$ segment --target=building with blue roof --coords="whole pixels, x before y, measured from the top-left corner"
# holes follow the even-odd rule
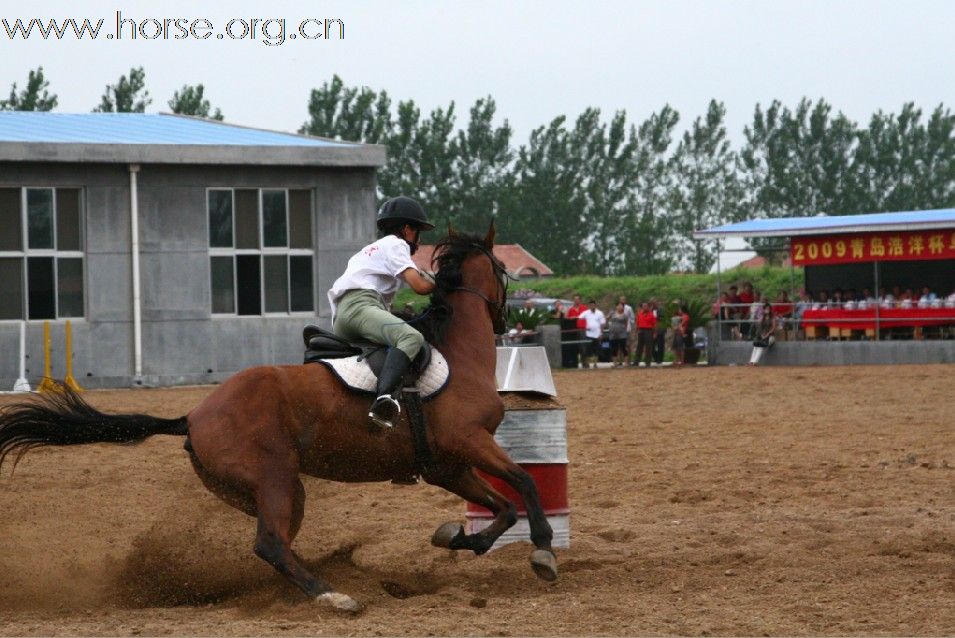
[[[0,390],[8,389],[18,377],[20,323],[26,326],[27,377],[35,383],[42,374],[44,322],[51,322],[53,377],[65,375],[64,322],[71,321],[73,337],[73,372],[79,382],[90,387],[216,382],[252,364],[301,362],[300,330],[305,323],[328,324],[330,311],[324,294],[354,252],[375,237],[376,170],[385,163],[385,148],[252,128],[199,118],[165,114],[0,112]]]
[[[720,240],[730,238],[778,238],[781,248],[788,252],[792,266],[802,268],[801,288],[807,295],[793,307],[800,310],[782,318],[796,334],[815,339],[816,343],[785,343],[773,348],[769,362],[792,364],[955,362],[955,209],[946,209],[860,214],[856,215],[755,219],[695,231],[695,239]],[[729,324],[716,326],[711,339],[711,362],[743,363],[751,346],[733,342]],[[823,339],[836,343],[818,343]]]

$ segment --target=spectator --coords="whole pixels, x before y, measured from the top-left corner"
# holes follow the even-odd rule
[[[608,324],[609,328],[608,333],[610,348],[614,367],[622,367],[628,359],[627,340],[629,332],[630,320],[626,312],[626,305],[622,299],[617,304],[615,308],[610,314],[608,318]]]
[[[580,318],[580,315],[587,310],[587,306],[583,305],[580,294],[574,294],[572,298],[574,303],[567,312],[566,319],[576,319],[576,326],[578,330],[584,330],[586,327],[586,322]],[[587,367],[585,361],[587,354],[587,349],[585,345],[581,344],[578,353],[581,361],[582,367]],[[579,339],[579,334],[577,338]]]
[[[636,363],[650,367],[651,361],[653,336],[656,325],[656,316],[650,308],[650,304],[644,301],[641,305],[636,317],[637,329],[637,340]]]
[[[799,298],[794,307],[793,317],[797,333],[796,337],[800,339],[804,338],[805,334],[802,324],[803,313],[812,307],[811,295],[804,289],[799,292]]]
[[[652,350],[653,366],[661,366],[664,358],[665,350],[665,337],[667,328],[661,320],[663,312],[656,298],[651,298],[650,305],[655,317],[655,325]]]
[[[756,324],[756,331],[753,343],[753,349],[749,364],[751,366],[757,366],[764,353],[773,345],[775,341],[776,319],[773,314],[771,305],[766,303],[763,308],[762,316],[758,324]]]
[[[754,291],[751,282],[744,282],[738,296],[738,303],[741,304],[738,309],[738,317],[740,321],[740,338],[746,339],[750,337],[751,331],[751,323],[752,319],[751,314],[753,304],[758,301],[758,297]]]
[[[627,328],[627,342],[626,346],[627,350],[627,360],[629,363],[632,358],[635,345],[635,314],[632,306],[629,305],[625,295],[619,295],[618,302],[624,304],[624,310],[627,315],[629,320]]]
[[[559,320],[565,318],[566,314],[563,303],[561,301],[557,301],[554,306],[553,310],[551,314],[551,318]]]
[[[685,341],[689,336],[689,326],[690,318],[687,306],[681,304],[677,313],[673,315],[671,320],[672,326],[672,347],[674,354],[674,365],[679,366],[684,365]]]
[[[582,303],[581,296],[578,294],[574,294],[572,298],[574,303],[567,312],[566,317],[569,319],[578,319],[577,326],[580,329],[585,328],[585,322],[580,320],[580,315],[587,310],[587,306]]]
[[[604,313],[597,308],[595,300],[591,299],[588,304],[588,309],[583,312],[579,317],[585,324],[585,332],[586,336],[589,341],[588,345],[587,354],[583,363],[583,367],[588,367],[588,359],[595,359],[590,365],[590,367],[596,368],[596,359],[599,353],[599,349],[603,334],[603,329],[607,322]]]

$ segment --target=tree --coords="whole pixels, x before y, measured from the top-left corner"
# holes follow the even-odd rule
[[[872,116],[868,127],[859,131],[855,162],[861,188],[864,209],[868,211],[893,211],[955,207],[955,116],[940,105],[934,110],[927,123],[921,122],[922,110],[907,102],[897,116],[879,111]]]
[[[308,107],[310,119],[300,127],[300,133],[354,142],[369,143],[385,143],[392,130],[391,101],[386,91],[378,93],[367,87],[345,87],[341,78],[336,73],[330,82],[325,82],[322,87],[311,91]]]
[[[168,104],[173,113],[196,116],[220,121],[224,119],[223,115],[220,109],[216,108],[214,112],[210,114],[211,108],[210,102],[204,98],[204,87],[201,83],[195,86],[184,85],[180,91],[175,91],[173,97]]]
[[[694,240],[692,235],[694,231],[738,220],[740,216],[739,202],[741,195],[736,169],[737,157],[730,147],[725,126],[726,109],[723,103],[711,100],[705,117],[696,119],[690,129],[684,133],[673,157],[674,182],[673,187],[673,222],[678,234],[678,257],[680,265],[701,274],[709,272],[717,258],[715,242]]]
[[[666,273],[672,270],[675,260],[674,232],[669,208],[673,177],[672,167],[668,154],[673,138],[673,132],[679,121],[679,112],[666,104],[659,112],[653,114],[639,126],[636,132],[633,177],[626,209],[625,222],[622,226],[623,242],[624,273],[639,275]]]
[[[743,184],[747,194],[745,204],[752,214],[767,217],[811,216],[821,213],[840,215],[862,212],[864,205],[861,197],[853,158],[857,133],[856,125],[841,113],[832,116],[832,107],[821,98],[815,105],[804,97],[793,111],[775,100],[764,113],[757,103],[752,126],[744,128],[746,143],[740,153]],[[765,241],[754,241],[750,244],[762,255],[770,243]]]
[[[48,92],[49,83],[45,78],[42,65],[35,70],[29,71],[26,87],[17,94],[17,83],[12,84],[9,99],[0,101],[0,110],[19,111],[50,111],[56,108],[58,100],[57,96]]]
[[[100,105],[95,108],[93,112],[128,112],[143,113],[152,100],[145,88],[145,74],[142,67],[130,69],[129,77],[121,76],[118,82],[114,85],[107,85],[106,90],[101,99]]]
[[[558,273],[571,274],[586,272],[586,241],[589,233],[584,223],[584,209],[586,204],[579,177],[583,167],[574,152],[571,134],[566,128],[566,116],[558,116],[549,125],[532,130],[528,143],[519,148],[514,168],[514,185],[503,199],[499,228],[502,241],[519,243]]]
[[[449,221],[463,230],[474,232],[486,231],[489,221],[499,212],[499,202],[509,182],[514,153],[510,145],[512,131],[506,119],[500,127],[495,127],[493,122],[496,111],[496,103],[489,97],[477,100],[471,110],[467,128],[458,132],[448,150],[452,163],[452,173],[451,183],[457,200],[448,212]]]

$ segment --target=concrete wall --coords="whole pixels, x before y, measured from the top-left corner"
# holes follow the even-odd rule
[[[233,166],[190,166],[142,165],[138,176],[142,305],[143,383],[149,385],[215,382],[251,365],[301,363],[303,349],[299,332],[306,323],[330,324],[330,310],[324,294],[343,269],[349,256],[375,236],[375,178],[374,169]],[[242,187],[311,189],[313,193],[314,273],[316,312],[286,316],[211,317],[206,189],[212,187]],[[83,188],[85,232],[85,279],[86,317],[73,321],[74,377],[86,387],[124,387],[134,382],[128,166],[122,165],[0,163],[0,186],[78,187]],[[11,389],[18,373],[18,322],[0,322],[0,390]],[[27,376],[33,384],[43,375],[42,321],[28,322],[27,349]],[[52,321],[52,376],[61,379],[65,372],[64,321]]]
[[[886,365],[942,363],[955,363],[955,341],[951,340],[891,341],[777,341],[762,357],[760,365],[812,366],[817,365]],[[708,362],[712,365],[744,365],[748,363],[752,350],[752,341],[717,341],[715,333],[715,324],[710,324],[708,332]]]

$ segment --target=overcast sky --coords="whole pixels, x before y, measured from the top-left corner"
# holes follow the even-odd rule
[[[801,96],[824,97],[855,120],[864,121],[877,109],[895,111],[909,99],[928,109],[940,103],[955,104],[951,67],[955,57],[955,1],[782,1],[536,2],[366,1],[360,2],[280,1],[236,2],[46,1],[0,0],[0,18],[104,18],[98,40],[50,39],[8,40],[0,24],[0,88],[5,95],[11,82],[23,83],[28,70],[42,64],[64,111],[88,112],[97,104],[105,86],[136,65],[145,67],[153,111],[165,110],[174,90],[184,84],[205,83],[208,97],[232,122],[294,131],[306,120],[309,91],[337,73],[349,84],[387,90],[395,99],[412,98],[427,110],[454,100],[463,112],[479,97],[492,95],[521,143],[532,129],[560,114],[576,115],[589,105],[609,113],[622,108],[639,121],[667,102],[679,110],[685,123],[702,114],[710,97],[726,102],[731,133],[737,141],[757,102],[765,104],[775,98],[794,105]],[[280,46],[266,46],[262,41],[217,39],[232,18],[286,18],[286,37],[306,18],[340,18],[346,27],[344,40],[287,40]],[[116,10],[137,21],[169,18],[208,19],[216,30],[208,40],[129,40],[129,25],[122,41],[106,38],[115,30]],[[242,22],[235,22],[231,33],[241,35]]]
[[[515,143],[523,143],[532,129],[563,113],[573,118],[589,105],[608,113],[622,109],[638,122],[668,102],[681,113],[683,125],[703,113],[710,98],[726,102],[731,138],[738,144],[756,103],[767,104],[776,97],[791,106],[803,96],[823,97],[856,121],[865,122],[875,110],[897,111],[908,100],[929,110],[939,103],[955,105],[952,64],[955,59],[955,1],[842,1],[834,0],[547,2],[418,0],[205,2],[118,0],[109,2],[0,0],[0,19],[69,18],[105,20],[97,40],[55,39],[8,39],[0,22],[0,94],[6,96],[11,83],[23,84],[29,69],[42,65],[64,112],[87,112],[99,103],[104,87],[135,66],[143,66],[153,101],[149,111],[168,111],[167,101],[182,84],[205,84],[207,97],[234,123],[293,131],[307,119],[308,92],[338,73],[347,84],[387,90],[394,100],[412,98],[426,111],[456,101],[464,124],[468,107],[478,98],[491,94],[515,131]],[[137,22],[172,19],[208,19],[214,28],[207,40],[174,40],[178,32],[170,23],[168,39],[131,39],[128,23],[121,41],[114,36],[117,11]],[[264,38],[232,40],[222,31],[233,18],[232,34],[238,37],[252,20],[285,19],[285,44],[266,46]],[[303,19],[341,19],[345,39],[290,39]],[[271,36],[279,35],[279,22],[269,25]],[[306,24],[305,34],[316,34],[315,23]],[[145,32],[153,37],[156,27],[149,21]]]

